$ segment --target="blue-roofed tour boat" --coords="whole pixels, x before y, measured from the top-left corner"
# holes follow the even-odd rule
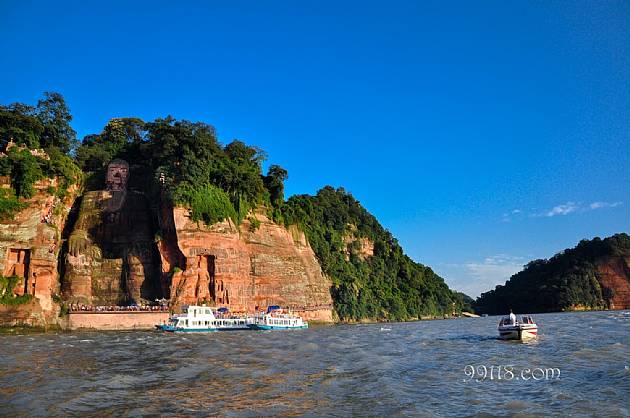
[[[300,317],[284,310],[278,306],[269,306],[266,312],[255,317],[253,323],[249,325],[250,328],[258,330],[278,330],[301,329],[308,328],[308,323],[306,322]]]

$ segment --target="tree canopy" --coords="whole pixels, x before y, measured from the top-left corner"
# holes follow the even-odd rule
[[[0,106],[0,143],[5,147],[5,153],[0,158],[0,175],[10,176],[12,189],[11,193],[0,195],[0,205],[7,208],[17,208],[15,199],[31,197],[34,193],[33,185],[36,181],[46,177],[50,178],[55,177],[59,178],[60,190],[64,189],[80,180],[81,172],[69,154],[76,148],[76,134],[70,125],[72,117],[63,97],[59,94],[47,92],[35,107],[21,103],[14,103],[7,106]],[[11,211],[3,211],[3,216],[10,216]],[[10,143],[14,144],[9,148]]]

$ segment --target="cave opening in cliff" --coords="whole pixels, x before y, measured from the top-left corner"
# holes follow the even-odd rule
[[[29,293],[28,290],[29,283],[28,283],[30,259],[30,249],[15,249],[11,248],[8,252],[4,272],[3,271],[5,277],[12,276],[16,276],[24,279],[24,284],[23,293],[25,294]]]
[[[199,255],[198,258],[198,265],[199,269],[208,275],[208,284],[210,297],[217,303],[217,295],[218,285],[216,279],[216,256],[212,255]]]

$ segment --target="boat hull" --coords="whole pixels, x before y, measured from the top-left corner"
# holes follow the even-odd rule
[[[306,324],[299,326],[284,326],[274,325],[254,324],[250,324],[249,327],[250,329],[259,330],[283,330],[300,329],[304,329],[308,328],[308,324]]]
[[[499,327],[499,338],[505,340],[524,340],[533,339],[537,337],[537,326],[533,326],[519,326]]]
[[[250,330],[252,329],[248,326],[236,327],[219,327],[221,326],[217,327],[217,331],[237,331]]]
[[[165,332],[182,333],[202,333],[215,332],[219,330],[216,328],[188,328],[176,327],[169,325],[156,325],[157,329]]]

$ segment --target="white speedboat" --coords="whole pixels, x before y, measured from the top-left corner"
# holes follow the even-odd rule
[[[253,323],[249,325],[250,328],[260,330],[276,330],[299,329],[303,329],[308,328],[308,323],[298,316],[285,311],[278,306],[269,306],[266,312],[255,317]]]
[[[523,340],[532,339],[537,337],[538,328],[532,317],[528,316],[522,316],[514,322],[507,316],[502,318],[498,325],[499,337],[505,340]]]

